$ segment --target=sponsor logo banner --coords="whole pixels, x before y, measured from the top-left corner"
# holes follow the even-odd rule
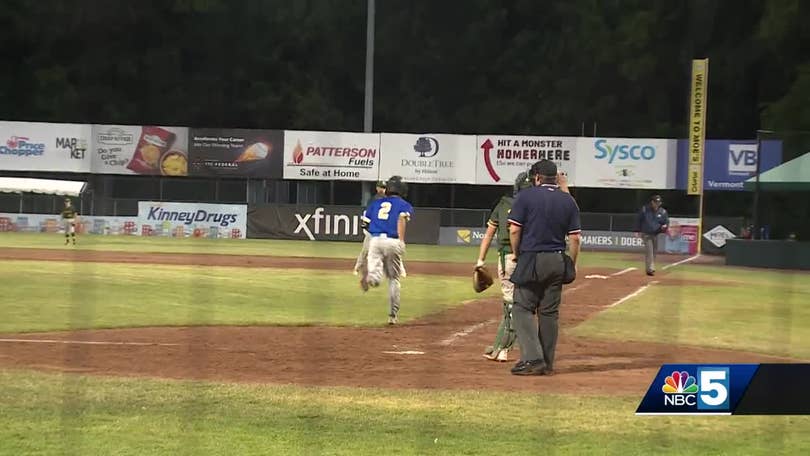
[[[735,234],[722,225],[717,225],[702,235],[716,247],[720,248],[724,247],[729,239],[736,238]]]
[[[130,174],[184,176],[188,175],[188,127],[105,125],[92,125],[93,144],[92,157],[92,172],[100,174]]]
[[[379,176],[382,180],[394,175],[401,175],[406,182],[433,183],[459,183],[474,184],[476,180],[476,136],[467,135],[425,134],[390,134],[382,133],[380,137],[380,149],[382,153]]]
[[[322,132],[285,130],[284,153],[284,179],[374,181],[378,179],[380,158],[380,135],[367,133]]]
[[[91,172],[91,157],[89,151],[91,140],[91,125],[21,122],[10,122],[0,121],[0,170],[41,171],[53,171],[87,173]]]
[[[674,188],[676,183],[676,163],[677,153],[675,140],[664,139],[610,138],[577,138],[576,185],[582,187],[596,187],[652,189],[665,189]]]
[[[680,218],[670,217],[670,224],[666,232],[663,236],[662,242],[659,242],[659,251],[662,252],[672,254],[693,255],[697,253],[698,245],[698,235],[699,219],[695,218]]]
[[[551,160],[557,165],[558,169],[567,173],[569,185],[576,186],[575,160],[576,156],[577,137],[515,136],[477,136],[477,142],[479,150],[476,171],[476,184],[483,185],[512,185],[520,172],[526,171],[536,162],[543,159]]]
[[[616,231],[584,230],[581,237],[583,250],[604,250],[630,252],[644,252],[644,247],[643,239],[632,232]],[[666,234],[659,235],[659,244],[658,251],[662,253],[681,254],[694,254],[697,250],[697,219],[684,219],[672,218],[670,228]],[[480,246],[487,229],[483,227],[441,227],[439,231],[439,245],[457,245]],[[497,247],[497,242],[493,240],[491,248]]]
[[[746,180],[756,175],[757,159],[759,155],[756,141],[750,140],[705,140],[706,149],[704,157],[704,191],[744,191],[743,185]],[[763,140],[760,168],[762,173],[781,164],[782,160],[782,141],[774,140]],[[686,189],[688,185],[688,176],[689,146],[687,140],[678,140],[678,172],[677,181],[679,189]]]
[[[268,205],[251,207],[248,223],[248,228],[251,238],[293,239],[315,241],[363,241],[364,235],[361,225],[362,207],[358,206]],[[438,240],[440,209],[423,209],[417,208],[415,217],[408,223],[407,234],[407,242],[418,244],[436,244]]]
[[[687,190],[687,195],[700,195],[703,191],[703,166],[705,142],[706,103],[707,99],[708,75],[708,59],[695,59],[692,66],[692,80],[690,96],[689,139],[689,164]]]
[[[439,245],[467,245],[480,246],[486,232],[486,228],[476,227],[440,227],[439,232]],[[497,247],[497,243],[495,239],[491,244],[491,248]]]
[[[226,237],[245,238],[247,231],[247,205],[207,204],[197,203],[151,202],[140,201],[138,205],[138,222],[144,235],[179,236],[181,232],[183,236],[206,237]]]
[[[189,174],[193,176],[227,176],[269,178],[283,178],[284,132],[280,130],[214,129],[191,129],[189,143]]]

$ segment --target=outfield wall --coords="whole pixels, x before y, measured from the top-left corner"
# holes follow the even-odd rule
[[[242,238],[360,242],[363,238],[360,218],[363,208],[354,206],[288,205],[246,205],[140,201],[136,216],[80,216],[76,231],[81,234],[224,238]],[[416,208],[407,233],[408,243],[432,245],[480,245],[486,230],[486,211],[470,212],[460,217],[447,217],[447,210],[432,208]],[[641,240],[632,231],[634,214],[592,214],[582,213],[583,250],[599,250],[639,252],[643,247]],[[689,255],[697,252],[698,219],[672,217],[668,232],[660,236],[659,252]],[[0,232],[29,232],[60,233],[64,230],[58,214],[0,213]],[[703,253],[723,254],[726,240],[735,237],[742,225],[742,219],[706,217],[703,229]],[[447,218],[479,220],[478,225],[446,226]]]

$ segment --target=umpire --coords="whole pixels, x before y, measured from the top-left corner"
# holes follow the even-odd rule
[[[647,276],[653,276],[655,273],[655,262],[658,249],[658,235],[667,231],[669,223],[669,217],[667,212],[662,206],[663,202],[660,195],[653,195],[650,199],[648,204],[644,205],[639,212],[637,218],[635,231],[640,234],[643,239],[645,250],[645,268]]]
[[[513,252],[519,252],[516,268],[510,279],[515,284],[513,312],[513,324],[521,350],[521,359],[510,371],[515,375],[551,375],[553,370],[558,332],[558,320],[563,284],[573,282],[576,271],[576,263],[580,248],[580,237],[581,229],[579,208],[571,195],[559,190],[557,165],[548,160],[542,160],[532,165],[531,172],[536,186],[518,193],[509,217],[510,229],[510,240]],[[566,235],[570,242],[570,258],[566,253]],[[538,315],[539,324],[535,326],[534,313]]]

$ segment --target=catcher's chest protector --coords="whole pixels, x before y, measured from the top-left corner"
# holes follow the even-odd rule
[[[514,199],[510,197],[503,197],[499,205],[500,207],[498,211],[498,226],[496,236],[501,246],[508,246],[510,243],[509,228],[508,220]]]

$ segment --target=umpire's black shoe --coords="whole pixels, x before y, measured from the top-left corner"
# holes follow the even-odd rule
[[[511,370],[512,375],[522,375],[526,376],[533,375],[545,375],[546,373],[547,367],[544,361],[540,359],[535,359],[537,360],[523,361],[518,362]]]

